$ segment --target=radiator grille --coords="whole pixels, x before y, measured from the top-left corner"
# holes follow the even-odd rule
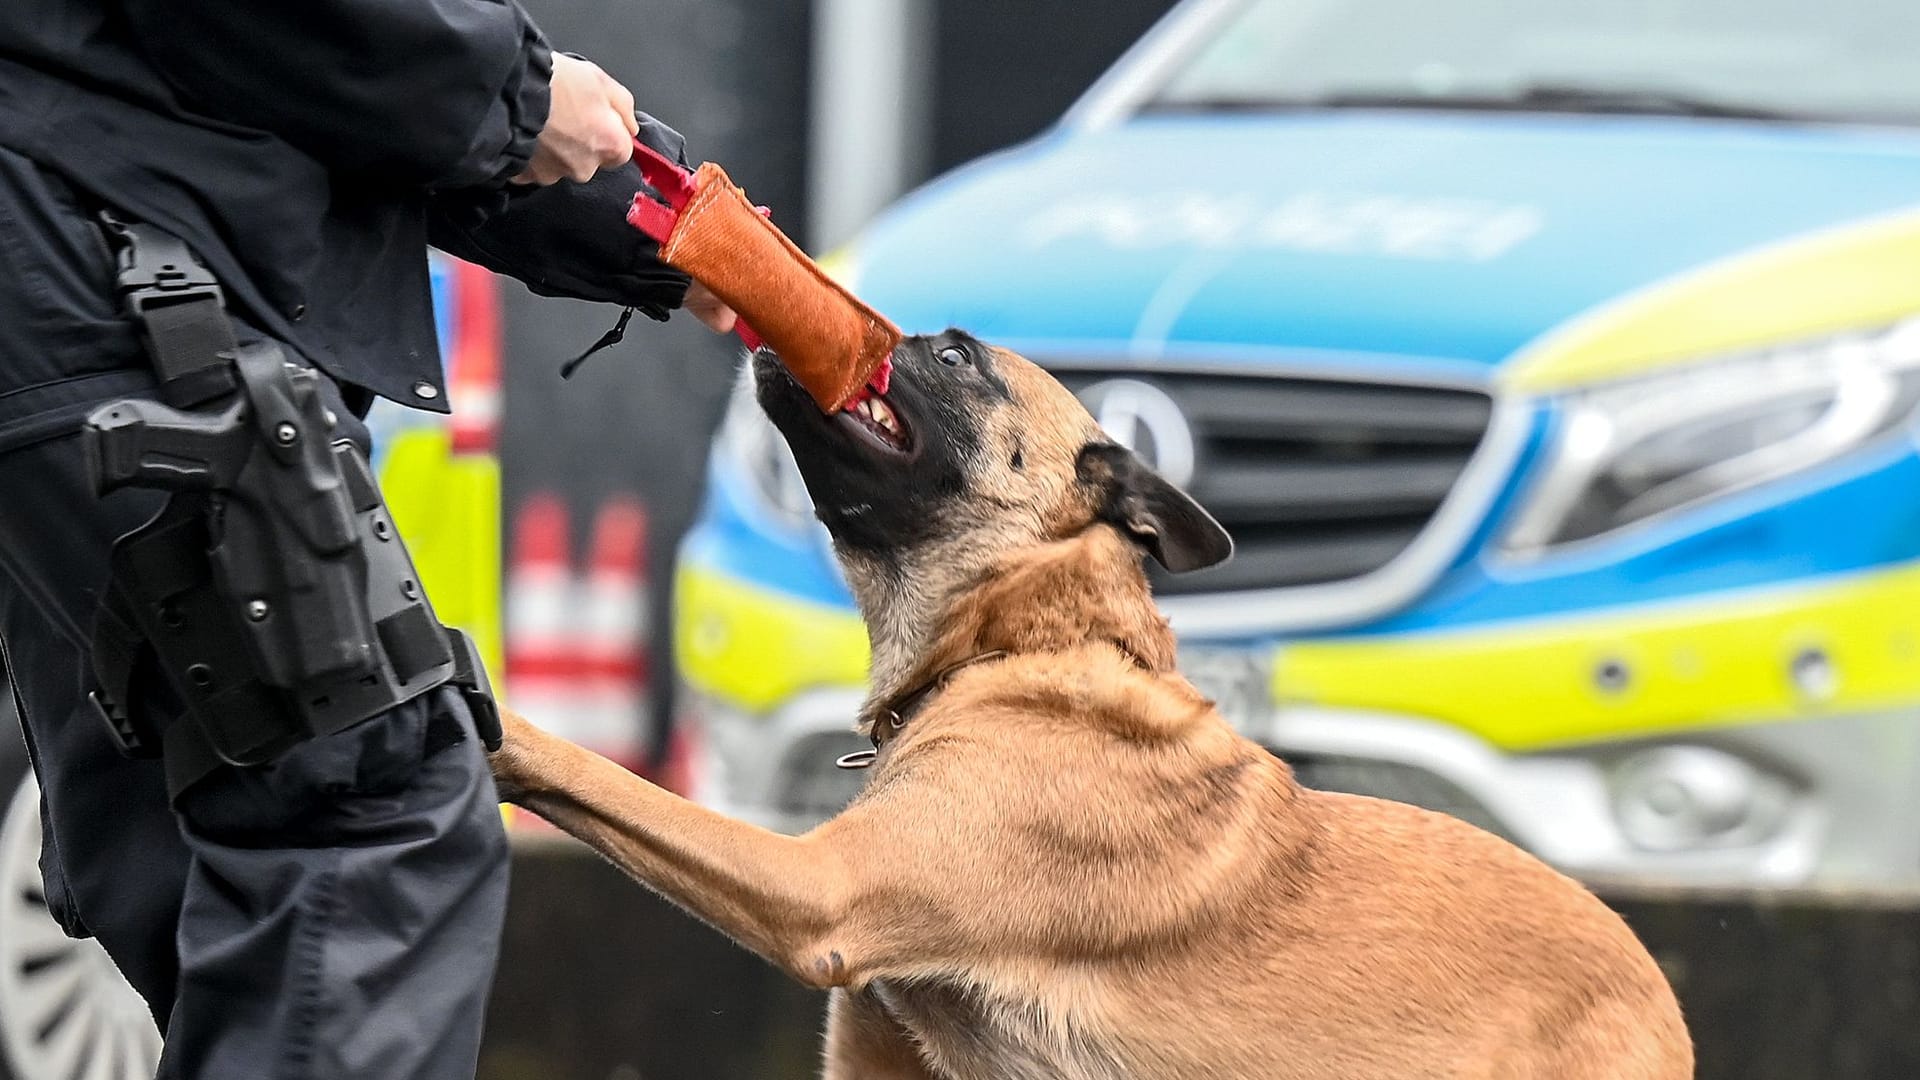
[[[1402,552],[1429,523],[1485,435],[1492,412],[1491,398],[1480,391],[1331,380],[1169,372],[1067,369],[1053,372],[1101,415],[1113,407],[1115,382],[1145,384],[1175,404],[1188,432],[1193,476],[1184,485],[1233,535],[1238,553],[1227,565],[1206,572],[1156,579],[1156,590],[1167,595],[1324,584],[1356,578],[1378,569]],[[1180,442],[1180,434],[1155,430],[1168,423],[1166,411],[1123,406],[1122,424],[1133,417],[1134,444],[1151,459],[1165,451],[1153,445],[1159,435]],[[1109,414],[1101,418],[1111,429],[1119,426]],[[1140,394],[1120,395],[1136,405]]]

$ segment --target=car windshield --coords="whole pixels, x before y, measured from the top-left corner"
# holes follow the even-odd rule
[[[1183,61],[1146,104],[1149,109],[1201,109],[1368,106],[1618,112],[1920,122],[1920,0],[1243,0]]]

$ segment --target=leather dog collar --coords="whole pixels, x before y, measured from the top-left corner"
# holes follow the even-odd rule
[[[887,739],[882,737],[883,723],[889,738],[896,734],[925,707],[929,700],[957,674],[968,667],[1007,656],[1006,650],[995,650],[976,655],[943,669],[929,680],[891,699],[865,716],[872,747],[840,756],[836,761],[837,767],[853,770],[869,768]]]

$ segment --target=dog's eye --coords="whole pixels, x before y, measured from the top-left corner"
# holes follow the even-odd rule
[[[949,346],[941,349],[936,355],[939,362],[947,366],[954,367],[968,366],[971,362],[967,353],[963,348],[956,346]]]

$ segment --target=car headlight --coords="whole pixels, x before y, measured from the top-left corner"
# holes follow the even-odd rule
[[[1560,399],[1565,425],[1541,480],[1503,544],[1510,553],[1527,554],[1598,537],[1828,462],[1911,423],[1920,400],[1920,318],[1879,331],[1850,334],[1744,354],[1568,393]]]
[[[751,371],[744,371],[732,394],[714,446],[715,453],[747,479],[758,504],[772,522],[788,532],[803,532],[816,526],[814,508],[788,446],[756,402]]]

